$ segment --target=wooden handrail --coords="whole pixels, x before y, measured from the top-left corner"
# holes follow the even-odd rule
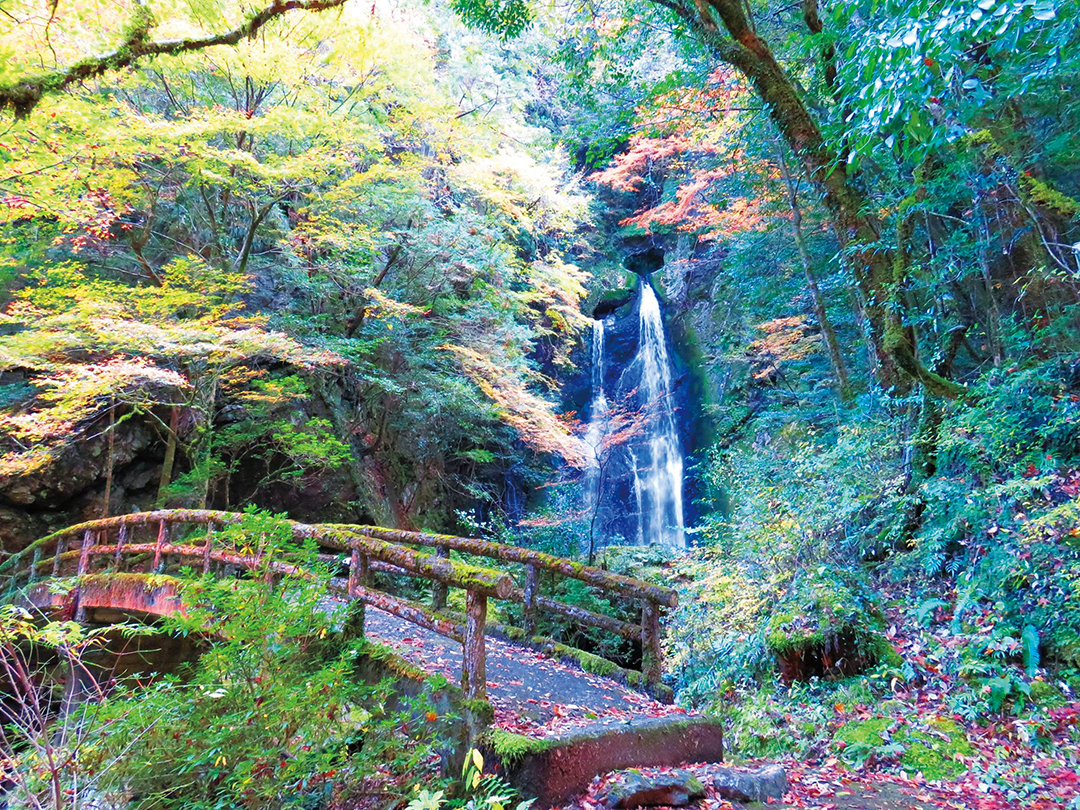
[[[677,592],[673,589],[656,585],[534,550],[480,539],[366,526],[353,526],[346,524],[324,524],[346,532],[353,532],[386,541],[436,548],[444,547],[473,555],[486,557],[508,562],[534,566],[632,599],[645,599],[665,607],[674,607],[677,603]]]
[[[542,609],[641,643],[643,656],[642,677],[649,687],[661,687],[660,621],[662,609],[676,604],[676,591],[536,551],[472,538],[345,524],[306,524],[280,518],[288,526],[294,538],[310,540],[345,553],[349,572],[347,584],[332,580],[331,588],[356,604],[351,621],[362,627],[364,606],[369,604],[464,644],[462,681],[469,698],[485,696],[484,632],[488,597],[524,604],[524,627],[529,638],[535,634],[537,614]],[[92,558],[111,555],[117,571],[123,558],[147,557],[150,572],[163,571],[168,558],[197,559],[205,575],[215,562],[253,569],[267,564],[267,574],[311,576],[310,572],[278,559],[270,561],[213,547],[216,528],[238,524],[248,516],[225,511],[177,509],[119,515],[73,525],[44,537],[0,563],[0,576],[15,584],[21,572],[28,572],[30,583],[51,566],[53,576],[59,576],[64,565],[77,558],[74,574],[88,574]],[[641,602],[641,624],[634,624],[540,595],[537,582],[540,570],[581,581],[604,592]],[[372,570],[421,578],[432,582],[432,609],[378,590],[371,585]],[[525,566],[524,588],[518,587],[508,573],[450,559],[450,550]],[[443,614],[449,586],[466,590],[466,611],[464,627]],[[202,543],[174,542],[175,528],[187,524],[207,529]],[[133,542],[140,526],[154,530],[154,542]],[[320,553],[320,561],[341,559]],[[116,529],[116,543],[106,542]],[[431,554],[409,546],[434,549]],[[72,540],[81,540],[73,550]]]

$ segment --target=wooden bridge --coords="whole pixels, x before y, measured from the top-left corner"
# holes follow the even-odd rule
[[[557,806],[585,788],[593,777],[619,768],[721,761],[723,754],[722,728],[714,721],[661,702],[667,690],[661,682],[661,614],[676,603],[675,591],[543,553],[483,540],[365,526],[303,523],[210,510],[161,510],[88,521],[48,535],[0,563],[0,592],[46,611],[59,609],[78,621],[133,613],[167,615],[183,611],[179,578],[159,575],[189,571],[214,576],[311,577],[312,542],[319,561],[340,573],[329,582],[332,597],[350,603],[345,622],[392,648],[420,669],[452,677],[459,668],[465,698],[487,700],[494,712],[493,728],[532,737],[539,744],[529,754],[506,761],[506,777],[538,801],[537,808]],[[546,612],[642,644],[641,672],[621,670],[623,682],[597,675],[595,670],[619,670],[614,664],[592,657],[589,671],[538,651],[551,649],[551,642],[535,636],[538,618]],[[590,611],[540,593],[540,576],[581,581],[612,601],[640,609],[640,623]],[[521,605],[522,627],[503,627],[487,620],[490,599]],[[432,602],[423,604],[389,592],[398,578],[429,580]],[[450,588],[464,590],[464,614],[446,608]],[[498,560],[498,570],[463,560]]]
[[[662,691],[661,612],[677,603],[674,591],[544,553],[484,540],[366,526],[331,524],[310,525],[280,519],[295,541],[315,541],[323,552],[322,560],[347,565],[348,577],[331,581],[331,588],[359,608],[368,605],[462,644],[462,687],[467,698],[486,698],[486,647],[488,599],[505,600],[523,605],[524,626],[510,635],[525,640],[534,638],[538,613],[547,611],[641,644],[643,662],[639,683],[655,695]],[[0,565],[9,592],[28,585],[43,604],[55,601],[43,578],[111,573],[163,573],[189,566],[211,575],[227,566],[266,572],[268,576],[311,576],[281,549],[273,549],[271,559],[263,552],[215,540],[215,532],[246,520],[243,514],[206,510],[165,510],[122,515],[78,524],[46,536]],[[631,623],[539,594],[538,579],[541,572],[585,582],[605,595],[639,603],[641,623]],[[153,605],[140,600],[141,588],[123,588],[121,577],[106,588],[100,575],[65,597],[76,603],[77,618],[84,618],[88,606],[155,613],[179,608],[177,597],[159,597]],[[418,578],[432,582],[432,605],[419,604],[376,588],[371,574],[375,573]],[[520,580],[505,571],[451,560],[450,551],[509,564],[520,571]],[[465,614],[447,611],[448,588],[465,590]]]

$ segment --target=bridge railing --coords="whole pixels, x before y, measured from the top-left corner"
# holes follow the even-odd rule
[[[296,540],[310,539],[324,547],[344,553],[349,576],[331,581],[331,588],[357,605],[351,620],[363,626],[363,605],[371,605],[463,644],[462,687],[469,698],[486,696],[485,649],[488,598],[523,604],[525,634],[533,637],[538,615],[544,610],[642,644],[642,682],[656,692],[661,686],[661,611],[676,604],[675,591],[537,551],[471,538],[364,526],[286,522]],[[0,578],[10,590],[48,576],[85,575],[103,567],[118,571],[126,565],[140,566],[148,572],[163,572],[171,561],[185,561],[206,573],[225,565],[264,570],[268,576],[309,575],[278,552],[272,560],[256,552],[245,553],[214,538],[217,531],[247,519],[243,514],[210,510],[161,510],[110,517],[75,525],[44,537],[0,564]],[[641,610],[640,624],[586,610],[539,594],[538,578],[541,571],[583,582],[606,594],[638,602]],[[376,571],[431,580],[434,604],[427,606],[375,588],[371,577]],[[520,583],[504,571],[451,560],[450,551],[522,566],[524,580]],[[451,587],[465,590],[465,613],[462,618],[446,612],[446,591]]]

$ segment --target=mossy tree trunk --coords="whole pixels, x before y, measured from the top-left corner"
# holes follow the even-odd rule
[[[101,517],[108,517],[110,512],[115,468],[115,436],[117,428],[115,398],[111,398],[110,402],[109,415],[109,423],[107,443],[106,477],[102,504]]]

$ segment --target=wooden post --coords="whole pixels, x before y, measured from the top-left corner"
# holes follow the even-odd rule
[[[642,617],[642,667],[643,679],[648,687],[654,687],[662,684],[662,662],[661,639],[660,610],[658,605],[650,600],[643,600]]]
[[[356,591],[358,587],[370,588],[370,559],[368,555],[362,554],[355,548],[351,551],[349,578],[347,592],[349,598],[353,600],[348,607],[343,632],[346,638],[363,638],[366,615],[366,606],[364,601],[356,598]]]
[[[355,597],[359,574],[360,564],[360,554],[357,548],[352,548],[350,558],[347,594],[350,599]]]
[[[432,582],[432,606],[435,611],[441,611],[446,608],[448,588],[444,583]],[[444,545],[434,547],[434,556],[442,558],[450,558],[450,548]]]
[[[52,575],[54,578],[59,576],[61,561],[61,557],[67,544],[66,541],[62,541],[57,538],[52,571]]]
[[[487,596],[471,591],[466,592],[466,620],[462,677],[462,688],[468,700],[486,700],[485,630],[487,607]]]
[[[538,571],[536,565],[528,564],[526,568],[526,580],[524,592],[524,624],[527,635],[531,639],[536,633],[536,613],[537,579]]]
[[[213,535],[212,524],[207,524],[207,532],[204,543],[203,552],[203,567],[202,572],[204,576],[209,574],[211,562],[211,554]]]
[[[168,525],[165,520],[161,520],[157,537],[154,556],[151,571],[154,573],[160,573],[163,564],[162,559],[162,547],[167,540],[168,532]]]
[[[124,544],[127,540],[128,526],[124,524],[119,528],[114,556],[114,568],[118,571],[120,570]]]
[[[32,584],[37,581],[38,575],[38,568],[41,557],[41,546],[35,546],[33,553],[30,571],[29,574],[29,584]]]
[[[94,542],[94,532],[88,529],[84,532],[80,552],[77,571],[77,576],[82,576],[87,573],[89,564],[89,551]]]
[[[95,540],[95,533],[88,528],[83,534],[77,568],[77,574],[80,578],[88,572],[89,562],[89,552]],[[86,621],[86,610],[81,599],[81,586],[77,586],[75,590],[74,596],[76,608],[73,618],[75,622],[82,623]]]
[[[370,588],[371,582],[370,559],[368,555],[364,554],[359,556],[359,560],[357,568],[357,574],[358,584],[366,589]],[[364,602],[360,601],[357,604],[354,615],[355,627],[360,638],[364,638],[364,630],[366,618],[366,607]]]

